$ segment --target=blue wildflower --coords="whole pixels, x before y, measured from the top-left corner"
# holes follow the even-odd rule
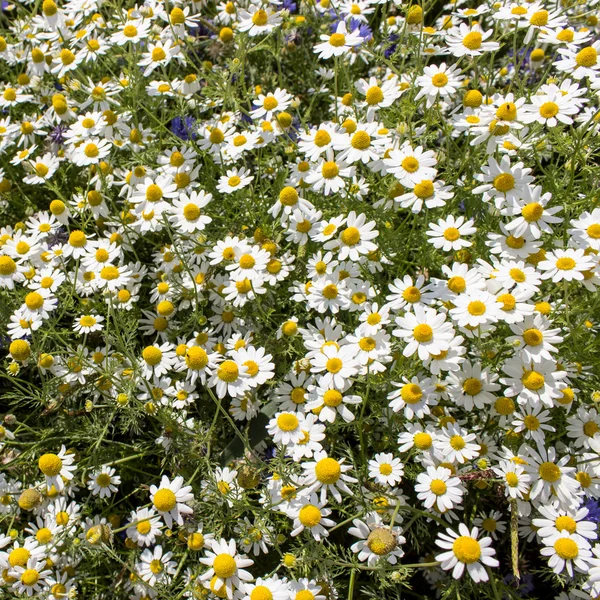
[[[194,118],[190,116],[186,116],[185,118],[178,117],[174,117],[169,124],[169,129],[178,137],[185,141],[191,139],[195,140],[197,138],[196,129],[196,122]]]

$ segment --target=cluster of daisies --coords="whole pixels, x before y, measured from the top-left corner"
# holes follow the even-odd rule
[[[600,350],[596,342],[600,309],[600,211],[598,197],[600,34],[595,2],[500,1],[479,3],[457,0],[425,11],[421,4],[370,0],[186,0],[113,3],[109,0],[28,1],[3,5],[0,23],[0,387],[0,596],[5,597],[124,599],[332,600],[371,597],[476,598],[540,595],[566,600],[600,597]]]

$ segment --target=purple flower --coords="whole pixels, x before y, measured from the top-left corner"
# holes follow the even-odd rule
[[[61,123],[53,128],[48,137],[53,144],[62,145],[64,142],[64,135],[69,128]]]
[[[297,9],[297,4],[292,0],[283,0],[283,8],[288,10],[290,13],[294,13]]]
[[[388,40],[389,44],[385,49],[384,51],[384,55],[386,58],[390,58],[395,52],[397,48],[397,44],[395,42],[399,39],[399,35],[393,34],[389,36]]]
[[[170,130],[178,137],[186,141],[190,139],[196,139],[197,135],[195,130],[196,126],[196,122],[194,118],[190,116],[187,116],[182,119],[181,117],[174,117],[171,121],[169,125]]]
[[[349,22],[348,28],[349,32],[353,32],[358,29],[359,35],[366,41],[370,40],[374,37],[372,31],[369,26],[365,23],[357,19],[353,18]]]
[[[533,580],[533,575],[526,573],[527,574],[522,574],[519,580],[516,580],[513,574],[509,572],[503,579],[504,583],[514,588],[520,596],[525,596],[531,593],[535,588]]]
[[[598,500],[594,499],[590,499],[585,502],[584,506],[588,509],[589,512],[585,519],[598,523],[600,520],[600,505]]]

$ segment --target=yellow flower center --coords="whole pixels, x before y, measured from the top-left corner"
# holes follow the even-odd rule
[[[317,464],[315,470],[317,480],[323,484],[333,484],[337,482],[341,475],[341,467],[337,460],[328,457],[320,460]]]
[[[556,265],[557,269],[562,270],[571,270],[575,268],[576,264],[575,260],[569,257],[563,257],[556,260]]]
[[[157,62],[165,59],[166,58],[166,54],[164,50],[159,47],[157,47],[152,50],[151,57],[153,61]]]
[[[439,87],[444,87],[448,82],[448,78],[446,74],[444,73],[436,73],[432,78],[432,84],[436,87],[441,88]]]
[[[575,533],[577,525],[576,521],[571,517],[567,515],[562,515],[557,518],[555,522],[555,526],[558,531],[567,531],[571,534]]]
[[[525,427],[529,430],[535,431],[539,429],[540,423],[539,419],[533,415],[527,415],[523,420]]]
[[[455,450],[461,450],[465,448],[466,444],[465,440],[459,435],[453,435],[450,439],[450,443],[451,447]]]
[[[445,494],[447,490],[447,486],[445,482],[439,479],[433,479],[430,484],[430,491],[437,496],[440,496]]]
[[[413,192],[417,197],[423,200],[431,197],[434,193],[434,186],[432,180],[423,180],[414,186]]]
[[[593,239],[600,239],[600,223],[596,224],[593,224],[587,227],[586,231],[588,236]]]
[[[35,569],[26,569],[21,576],[21,581],[23,585],[28,586],[34,586],[39,580],[39,572]]]
[[[555,463],[549,462],[543,462],[539,467],[539,474],[542,479],[547,482],[552,483],[556,482],[561,477],[561,473],[559,467]]]
[[[50,542],[52,538],[52,533],[50,529],[44,527],[39,529],[36,533],[36,540],[41,544],[46,544]]]
[[[511,121],[515,119],[517,115],[517,109],[515,103],[508,102],[503,104],[497,109],[496,114],[497,119],[505,121]]]
[[[305,403],[306,397],[306,389],[299,387],[295,387],[292,391],[290,395],[291,400],[296,404],[301,404]]]
[[[151,522],[147,519],[140,521],[136,526],[136,531],[142,535],[146,535],[151,531],[152,525],[151,527]]]
[[[557,104],[553,102],[547,102],[542,104],[539,110],[540,115],[545,119],[549,119],[555,116],[559,112],[559,108]]]
[[[273,595],[269,588],[263,585],[259,585],[254,588],[250,594],[250,600],[273,600]]]
[[[44,303],[44,299],[42,295],[37,292],[30,292],[25,298],[25,303],[27,307],[31,310],[38,310],[42,307]]]
[[[3,254],[0,258],[0,275],[6,276],[11,275],[16,271],[16,264],[14,260],[10,257]]]
[[[38,465],[43,474],[49,477],[54,477],[58,475],[61,471],[63,464],[61,458],[55,454],[48,453],[43,455],[39,458]]]
[[[532,346],[536,346],[540,345],[543,341],[543,335],[541,331],[534,328],[530,328],[523,332],[523,338],[526,344]]]
[[[279,195],[279,199],[282,205],[287,206],[293,206],[297,204],[299,197],[297,192],[294,188],[290,186],[285,186],[281,191]]]
[[[325,130],[319,130],[315,133],[314,142],[316,146],[321,147],[325,146],[331,142],[331,137],[329,133]]]
[[[469,303],[467,307],[468,313],[474,316],[480,316],[486,313],[486,305],[482,302],[477,300]]]
[[[138,32],[136,27],[132,25],[128,25],[123,29],[123,33],[125,37],[132,38],[136,36],[137,36]]]
[[[193,370],[198,370],[203,369],[207,365],[209,361],[208,356],[205,350],[198,346],[193,346],[187,349],[185,360],[188,367]]]
[[[296,430],[298,428],[299,424],[298,418],[294,414],[288,413],[282,413],[277,419],[277,424],[279,428],[283,431],[287,432]]]
[[[333,161],[325,161],[322,166],[322,174],[325,179],[332,179],[338,176],[339,172],[339,168],[337,164]]]
[[[252,255],[248,254],[245,254],[240,257],[239,264],[240,268],[245,269],[250,269],[254,267],[256,263],[256,261]]]
[[[366,543],[369,549],[375,554],[379,556],[385,555],[392,551],[397,546],[397,540],[391,531],[387,528],[379,527],[369,533]]]
[[[103,267],[100,273],[101,278],[107,281],[116,280],[119,276],[119,271],[117,267],[111,266],[106,266],[108,267]]]
[[[444,231],[443,236],[447,241],[451,241],[451,242],[455,241],[460,238],[460,233],[458,229],[454,227],[449,227]]]
[[[503,173],[498,175],[494,178],[493,183],[494,188],[500,192],[505,193],[511,190],[515,187],[515,180],[512,174],[508,173]]]
[[[278,102],[276,98],[273,96],[269,96],[264,99],[263,104],[263,108],[264,108],[269,111],[273,110],[278,107]]]
[[[578,52],[575,58],[576,64],[581,67],[589,68],[597,64],[597,52],[595,48],[590,46],[584,48]]]
[[[421,343],[429,342],[433,337],[433,330],[429,325],[425,324],[419,324],[414,328],[413,332],[413,336],[415,340]]]
[[[413,441],[415,446],[420,450],[425,450],[430,448],[432,444],[432,438],[430,434],[423,432],[419,432],[413,436]]]
[[[74,53],[67,49],[63,49],[60,53],[60,59],[64,65],[68,65],[72,64],[75,60],[75,56]]]
[[[401,164],[402,168],[409,173],[413,173],[417,171],[419,167],[419,162],[416,158],[412,156],[407,156],[409,157],[404,158]]]
[[[80,325],[83,327],[91,327],[96,324],[96,319],[89,315],[87,315],[82,317],[79,321]]]
[[[154,496],[153,503],[156,508],[159,512],[169,512],[173,510],[176,506],[177,502],[175,494],[171,490],[166,488],[163,488],[158,490]]]
[[[544,387],[545,381],[544,376],[540,373],[533,370],[529,370],[524,372],[521,380],[524,386],[529,390],[536,391]]]
[[[216,556],[214,560],[213,567],[216,576],[222,579],[226,579],[233,576],[237,569],[237,565],[234,558],[231,555],[223,553]]]
[[[74,247],[78,248],[85,247],[87,239],[85,235],[82,231],[76,230],[71,233],[68,240],[70,245]]]
[[[411,405],[418,403],[422,399],[423,395],[422,388],[418,385],[413,383],[409,383],[404,385],[401,389],[401,397],[404,402]]]
[[[9,564],[12,568],[18,566],[23,567],[26,565],[28,560],[30,556],[30,552],[25,548],[19,547],[21,548],[16,548],[10,552],[8,559]]]
[[[156,366],[161,362],[162,358],[162,351],[158,348],[153,346],[149,346],[144,349],[142,353],[142,357],[147,364],[151,366]]]
[[[198,219],[201,214],[200,208],[196,204],[192,203],[189,203],[184,206],[183,210],[183,214],[186,220],[190,221],[194,221]]]
[[[239,367],[233,360],[227,360],[220,364],[217,371],[217,375],[219,379],[228,383],[231,383],[237,380],[239,376]]]
[[[342,394],[337,390],[330,389],[326,391],[323,396],[323,401],[326,406],[331,407],[335,407],[339,406],[342,402],[343,398]]]
[[[154,184],[150,184],[146,190],[145,196],[147,201],[152,202],[158,202],[163,198],[163,194],[162,190],[158,185]]]
[[[463,384],[463,389],[465,393],[469,395],[474,396],[480,393],[482,389],[482,384],[480,380],[475,378],[467,378]]]
[[[302,525],[306,527],[311,528],[319,524],[321,520],[321,512],[319,508],[310,504],[308,504],[299,511],[299,520]]]
[[[473,31],[466,35],[463,39],[462,43],[467,49],[472,50],[477,50],[481,47],[482,43],[482,34],[476,31]]]
[[[360,150],[364,150],[371,146],[371,136],[366,132],[361,130],[354,133],[351,139],[351,146],[356,149]]]
[[[368,105],[373,106],[378,104],[383,101],[384,98],[382,89],[377,86],[372,86],[367,90],[366,95],[366,101]]]
[[[335,374],[341,371],[343,364],[340,358],[335,357],[327,360],[326,366],[326,370],[331,373]]]
[[[562,559],[567,561],[576,559],[579,554],[579,549],[576,542],[571,539],[567,538],[558,538],[554,544],[554,548],[558,556]]]
[[[475,539],[469,536],[461,536],[454,541],[452,549],[457,559],[461,562],[467,564],[471,564],[477,562],[481,555],[481,548],[479,542]]]
[[[253,24],[262,27],[268,24],[268,15],[266,11],[261,9],[256,11],[252,17]]]
[[[322,292],[323,296],[328,299],[333,299],[337,297],[338,295],[338,289],[336,285],[334,284],[330,284],[326,286],[325,286]]]
[[[451,291],[457,294],[464,292],[466,288],[466,281],[463,277],[457,276],[452,276],[448,281],[447,285],[450,290]]]

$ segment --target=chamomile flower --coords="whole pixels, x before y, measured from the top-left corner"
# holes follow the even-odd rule
[[[238,27],[240,31],[245,32],[252,37],[263,35],[269,33],[281,24],[282,18],[281,13],[274,11],[270,8],[265,6],[260,6],[256,4],[250,4],[247,10],[240,10],[238,16],[239,22]]]
[[[568,466],[570,460],[568,455],[558,458],[555,448],[551,446],[547,448],[538,444],[537,449],[527,446],[528,461],[524,468],[531,478],[531,489],[530,496],[532,500],[538,499],[539,502],[548,502],[551,498],[556,497],[564,507],[570,507],[574,497],[580,486],[574,476],[576,468]]]
[[[389,406],[395,412],[403,411],[406,419],[411,420],[415,417],[421,419],[430,413],[429,405],[435,405],[436,403],[433,393],[435,387],[430,378],[414,376],[409,381],[405,376],[403,382],[399,383],[394,382],[392,383],[397,389],[388,394]]]
[[[76,468],[74,454],[68,453],[66,448],[63,444],[58,454],[46,453],[39,457],[38,464],[39,469],[45,477],[46,486],[49,490],[53,485],[59,492],[64,489],[65,483],[73,479]]]
[[[585,254],[584,250],[567,248],[563,250],[559,249],[547,253],[545,259],[538,264],[538,268],[542,271],[541,279],[550,279],[556,283],[562,281],[582,281],[584,278],[584,272],[590,271],[595,267],[594,262],[591,256]]]
[[[294,519],[293,524],[294,528],[290,535],[293,537],[297,536],[307,529],[317,542],[329,535],[327,528],[331,527],[336,523],[332,520],[327,518],[331,513],[331,509],[325,507],[325,501],[319,500],[314,492],[300,497],[290,510],[290,516]]]
[[[170,559],[174,556],[172,552],[164,552],[161,545],[157,545],[152,549],[145,549],[140,556],[140,561],[137,566],[138,572],[142,580],[146,582],[153,587],[160,583],[167,584],[171,581],[171,576],[176,572],[177,562]]]
[[[364,40],[359,34],[358,29],[349,33],[344,21],[340,20],[334,33],[330,35],[320,35],[321,43],[314,46],[314,52],[318,54],[320,59],[328,59],[332,57],[339,57],[349,53],[352,48],[361,44]]]
[[[321,502],[325,503],[327,498],[327,494],[331,493],[336,500],[341,503],[341,492],[348,494],[352,493],[349,487],[348,489],[347,483],[355,483],[357,480],[346,473],[352,469],[351,465],[345,464],[345,459],[338,460],[328,456],[326,452],[319,452],[314,455],[314,460],[310,462],[306,462],[301,465],[304,470],[304,483],[307,487],[307,493],[315,492],[320,490],[320,494]]]
[[[478,455],[481,448],[479,444],[472,442],[478,437],[473,433],[469,433],[458,425],[450,423],[442,429],[435,442],[436,451],[446,460],[462,464],[473,459]]]
[[[407,344],[403,351],[405,357],[411,356],[416,352],[422,361],[448,350],[450,341],[455,336],[451,323],[446,322],[446,314],[438,312],[432,308],[416,306],[414,313],[407,313],[402,317],[397,317],[396,322],[399,328],[392,332],[395,336],[403,339]]]
[[[479,56],[485,52],[492,52],[497,50],[500,46],[499,42],[488,41],[493,34],[493,30],[485,31],[477,24],[470,25],[462,23],[456,28],[452,28],[446,35],[445,40],[453,56],[458,58],[464,56],[474,57]]]
[[[51,571],[46,568],[46,562],[34,557],[30,557],[23,566],[19,565],[13,565],[5,571],[7,576],[13,579],[12,588],[19,594],[26,594],[30,597],[35,595],[39,595],[46,586],[46,579],[51,575]]]
[[[472,243],[463,237],[474,234],[477,230],[473,225],[473,220],[466,220],[463,216],[455,217],[451,215],[444,219],[439,219],[437,223],[429,223],[430,228],[426,233],[430,239],[428,240],[435,248],[443,250],[444,252],[455,251],[472,246]]]
[[[243,167],[239,169],[235,167],[232,169],[227,170],[226,174],[220,177],[217,186],[218,191],[225,194],[230,194],[246,187],[252,182],[253,178],[249,170]]]
[[[377,246],[371,241],[377,237],[379,233],[375,228],[375,221],[366,221],[366,215],[362,214],[358,215],[353,211],[348,214],[346,221],[346,226],[341,232],[337,241],[330,241],[325,244],[325,249],[336,249],[338,254],[338,259],[341,261],[347,258],[354,261],[358,261],[360,256],[377,250]]]
[[[389,152],[389,157],[383,160],[387,172],[393,174],[403,186],[413,187],[424,180],[434,180],[438,170],[434,168],[437,164],[437,160],[434,152],[430,150],[424,150],[420,145],[414,149],[407,143],[399,149]]]
[[[186,503],[192,500],[191,486],[185,486],[183,476],[176,476],[171,482],[166,475],[163,475],[159,486],[153,485],[150,486],[151,501],[154,507],[164,520],[167,526],[171,527],[173,522],[182,525],[184,515],[192,514],[193,510]]]
[[[439,533],[435,544],[445,551],[435,557],[441,563],[441,568],[445,570],[452,570],[452,576],[456,579],[460,579],[464,573],[465,567],[469,575],[475,582],[488,581],[488,575],[484,566],[491,567],[496,567],[500,565],[495,557],[495,551],[491,546],[492,540],[490,536],[478,540],[479,530],[475,526],[471,531],[465,524],[459,523],[458,532],[448,528],[445,533]]]
[[[420,90],[415,98],[415,102],[424,96],[426,99],[426,104],[429,109],[436,101],[441,100],[445,101],[455,95],[463,77],[459,72],[455,65],[447,66],[445,62],[438,66],[432,65],[424,67],[422,76],[417,77],[416,83]]]
[[[566,570],[570,577],[574,577],[574,570],[583,573],[587,573],[589,568],[589,563],[592,556],[589,543],[587,540],[576,533],[572,534],[567,531],[563,531],[541,539],[545,546],[539,551],[542,556],[549,557],[548,564],[557,575]]]
[[[116,471],[113,467],[105,465],[100,469],[91,473],[88,483],[88,487],[93,495],[99,495],[100,498],[109,498],[118,491],[118,486],[121,482],[121,476],[115,475]]]
[[[390,527],[384,524],[380,516],[375,512],[369,512],[364,520],[356,519],[352,520],[353,526],[347,532],[360,540],[351,545],[352,551],[356,553],[360,561],[366,561],[369,566],[373,566],[383,557],[389,564],[396,564],[399,558],[405,555],[401,546],[407,541],[401,534],[403,530],[397,526]]]
[[[402,481],[402,476],[404,472],[402,463],[399,458],[394,457],[391,453],[377,453],[374,458],[368,462],[369,470],[369,477],[373,479],[377,483],[393,487]]]
[[[186,194],[181,194],[179,198],[175,199],[169,217],[175,228],[184,233],[193,233],[204,230],[207,225],[212,222],[212,218],[206,214],[203,210],[212,200],[212,195],[203,191],[192,191],[189,196]]]
[[[459,478],[452,476],[452,472],[448,469],[444,467],[440,467],[428,466],[426,472],[420,473],[417,477],[415,488],[418,497],[427,509],[433,508],[439,512],[444,513],[461,504],[463,495],[466,491]]]
[[[77,333],[83,334],[87,334],[102,330],[103,328],[102,322],[104,321],[104,317],[100,315],[89,314],[87,315],[83,315],[75,320],[73,327],[73,330]]]
[[[150,546],[154,544],[157,537],[162,535],[161,527],[162,523],[160,518],[153,508],[139,508],[139,509],[131,511],[129,519],[129,525],[126,530],[128,538],[139,546]]]

